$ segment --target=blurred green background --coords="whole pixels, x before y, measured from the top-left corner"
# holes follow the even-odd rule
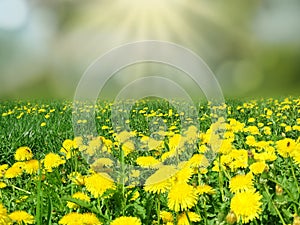
[[[294,95],[300,95],[300,0],[251,0],[247,1],[235,0],[205,0],[90,0],[86,1],[68,0],[0,0],[0,98],[72,98],[74,94],[78,83],[85,70],[96,58],[115,47],[130,42],[148,39],[155,39],[173,42],[191,49],[204,59],[216,76],[225,95],[229,97],[248,97]],[[126,77],[119,79],[117,75],[112,83],[121,88],[126,82]],[[134,76],[139,76],[138,69]]]

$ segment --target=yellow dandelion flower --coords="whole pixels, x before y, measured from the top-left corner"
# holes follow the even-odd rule
[[[80,223],[81,218],[82,218],[81,214],[80,214],[76,212],[72,212],[70,213],[65,215],[59,220],[59,224],[66,225],[79,225]]]
[[[196,214],[198,213],[192,212],[182,212],[182,213],[178,215],[178,221],[177,225],[190,225],[190,223],[191,222],[199,222],[201,219],[200,215]],[[187,216],[186,214],[188,214],[188,218]],[[188,221],[190,220],[190,222]]]
[[[73,140],[74,149],[75,148],[79,148],[79,146],[83,145],[83,138],[81,137],[75,137]]]
[[[94,214],[90,213],[85,213],[81,214],[77,212],[72,212],[68,214],[67,214],[60,219],[59,224],[66,225],[100,225],[102,224]]]
[[[160,217],[164,223],[171,222],[175,221],[174,220],[173,216],[171,212],[163,211],[160,212]]]
[[[2,189],[6,187],[8,185],[4,182],[0,181],[0,189]]]
[[[72,198],[77,199],[88,202],[90,202],[90,197],[86,195],[87,194],[80,192],[78,192],[74,194],[73,193]],[[69,202],[68,200],[67,204],[67,208],[68,207],[72,209],[76,209],[80,207],[75,203],[71,202]]]
[[[64,141],[62,145],[64,149],[69,150],[73,149],[75,145],[75,142],[73,140],[67,139],[65,140]]]
[[[73,153],[74,153],[75,145],[76,145],[75,141],[68,139],[64,140],[64,141],[62,145],[62,149],[61,147],[60,152],[64,154],[66,158],[66,159],[70,159],[71,158]]]
[[[255,146],[257,142],[256,141],[255,137],[251,135],[250,135],[246,137],[246,142],[245,143],[250,146]]]
[[[292,139],[288,138],[285,138],[285,139],[277,141],[276,143],[276,147],[279,154],[280,155],[285,158],[291,156],[296,148],[296,141]]]
[[[112,167],[114,162],[109,158],[100,158],[96,160],[91,166],[92,169],[96,172],[101,172],[106,170],[108,166],[109,167]]]
[[[9,214],[10,219],[18,224],[34,224],[34,217],[30,214],[24,211],[16,211]]]
[[[85,213],[83,214],[82,215],[82,224],[87,225],[100,225],[102,224],[96,216],[95,214],[91,213]]]
[[[197,186],[196,189],[197,194],[201,195],[204,194],[214,194],[215,192],[215,190],[210,186],[205,184],[201,184]]]
[[[253,135],[258,134],[260,134],[260,132],[257,126],[249,126],[243,129],[245,131],[243,132],[248,132]]]
[[[135,136],[131,133],[127,131],[123,131],[121,132],[120,133],[115,135],[116,140],[121,143],[123,143],[127,141],[131,138]]]
[[[233,193],[239,192],[241,191],[250,190],[254,189],[253,184],[253,175],[250,173],[246,174],[247,175],[241,174],[234,176],[236,177],[231,178],[229,185],[230,191]]]
[[[0,178],[2,178],[9,166],[7,165],[9,164],[4,164],[0,166]]]
[[[194,167],[196,168],[201,167],[205,167],[209,166],[209,162],[206,157],[202,154],[196,154],[192,156],[188,162],[190,166],[194,168]]]
[[[176,182],[180,181],[181,182],[188,182],[190,178],[191,178],[194,173],[194,170],[190,167],[189,167],[187,163],[183,163],[178,167],[182,167],[176,174],[173,178],[173,181]]]
[[[249,117],[248,122],[251,123],[255,122],[255,118],[250,118]]]
[[[295,151],[294,151],[292,156],[295,163],[296,164],[300,165],[300,144],[297,144],[297,147]]]
[[[151,156],[141,156],[136,159],[137,164],[140,166],[144,168],[158,168],[161,164],[161,162],[153,157]]]
[[[109,189],[114,189],[115,187],[113,179],[107,174],[105,173],[96,173],[86,178],[85,179],[85,185],[88,191],[96,198],[102,196],[105,191]]]
[[[50,153],[46,155],[44,159],[44,164],[45,168],[48,172],[52,172],[52,169],[57,167],[65,163],[65,159],[64,161],[58,154],[52,153]]]
[[[7,178],[14,178],[22,175],[25,164],[24,162],[17,162],[15,163],[8,169],[7,170],[5,173],[4,177]]]
[[[171,187],[171,177],[175,175],[177,171],[177,169],[173,166],[164,166],[160,168],[146,180],[144,190],[148,192],[157,193],[164,193],[168,191]]]
[[[247,168],[248,164],[248,152],[246,150],[242,149],[238,150],[232,150],[229,155],[230,158],[231,156],[231,162],[229,164],[230,169],[233,171],[234,171],[239,168]]]
[[[131,153],[135,150],[135,146],[133,142],[134,141],[129,141],[131,140],[127,141],[124,143],[123,142],[122,149],[123,151],[125,156],[126,156]]]
[[[33,159],[31,160],[30,160],[26,162],[25,161],[24,169],[27,174],[32,174],[37,173],[37,172],[39,168],[39,164],[38,160]]]
[[[80,173],[76,172],[72,172],[72,173],[68,175],[68,178],[75,184],[80,186],[84,185],[84,175],[83,177]]]
[[[195,189],[191,186],[185,183],[176,183],[171,189],[168,195],[168,207],[172,210],[176,211],[177,212],[181,210],[186,210],[191,208],[197,203],[198,199]]]
[[[117,218],[110,223],[110,225],[142,225],[142,224],[139,218],[135,217],[129,217],[123,216],[118,218]]]
[[[30,148],[25,146],[23,147],[21,147],[16,150],[15,155],[15,160],[19,161],[23,161],[32,159],[33,155],[33,154]]]
[[[7,212],[6,208],[0,203],[0,224],[7,225],[5,224],[10,224],[11,222],[11,220],[8,215]]]
[[[234,214],[237,216],[238,220],[242,220],[243,223],[247,223],[258,217],[259,215],[262,211],[261,207],[262,203],[261,201],[262,197],[259,193],[252,189],[253,190],[248,190],[244,192],[236,193],[234,197],[231,200],[230,207]]]
[[[255,174],[259,174],[263,173],[263,172],[265,169],[267,165],[266,164],[264,161],[258,161],[260,162],[256,162],[250,165],[250,167],[249,167],[251,172]]]

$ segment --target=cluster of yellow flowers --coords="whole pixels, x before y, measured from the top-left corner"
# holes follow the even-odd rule
[[[1,203],[0,206],[0,224],[6,225],[19,224],[34,224],[34,217],[28,213],[24,211],[15,211],[9,214],[8,215],[7,210]]]
[[[14,158],[16,162],[10,166],[6,164],[0,165],[0,190],[13,185],[13,181],[25,176],[30,176],[37,181],[41,179],[47,188],[57,185],[51,182],[54,177],[59,179],[58,185],[66,186],[67,193],[63,193],[67,210],[58,213],[58,223],[64,225],[76,225],[80,224],[93,225],[105,224],[118,225],[124,224],[139,225],[146,220],[147,213],[143,210],[156,211],[156,215],[152,215],[147,217],[153,223],[169,225],[186,225],[210,219],[215,223],[225,221],[230,224],[239,223],[247,224],[262,219],[263,215],[270,213],[273,217],[278,217],[283,224],[289,224],[284,221],[293,221],[293,225],[299,224],[299,197],[290,192],[299,192],[300,158],[300,118],[296,118],[300,113],[300,100],[285,99],[284,101],[270,100],[264,103],[266,107],[260,107],[261,102],[253,101],[237,106],[221,106],[227,108],[228,118],[222,117],[216,118],[211,125],[208,121],[217,115],[204,113],[198,120],[204,123],[205,130],[195,126],[191,117],[181,121],[180,114],[171,109],[165,112],[140,106],[133,110],[133,117],[154,118],[160,116],[169,128],[161,127],[150,134],[143,129],[125,130],[114,130],[111,124],[101,124],[101,136],[78,137],[64,140],[59,150],[48,153],[38,160],[29,147],[21,147],[16,150]],[[0,224],[21,223],[29,224],[34,222],[33,216],[23,211],[18,211],[8,214],[3,204],[0,208]],[[287,195],[282,204],[290,204],[284,215],[280,212],[280,204],[273,203],[274,199],[285,194]],[[100,109],[103,115],[109,112],[109,103]],[[112,210],[115,203],[120,207],[115,214]],[[14,113],[12,109],[1,116],[6,117]],[[78,126],[86,124],[86,120],[81,120],[76,122]],[[287,117],[292,111],[295,118],[291,120]],[[35,109],[36,113],[43,113],[43,110]],[[152,203],[147,206],[149,199],[153,199]],[[100,114],[96,119],[103,119]],[[88,106],[83,110],[91,110]],[[123,204],[117,204],[118,199]],[[132,122],[125,120],[127,124]],[[151,208],[155,205],[155,210]]]

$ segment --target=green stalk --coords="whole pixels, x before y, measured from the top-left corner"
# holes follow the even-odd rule
[[[122,149],[120,149],[121,153],[121,161],[120,159],[121,163],[121,184],[122,200],[122,216],[125,216],[126,198],[125,200],[125,164],[124,153]]]
[[[207,216],[206,203],[206,199],[204,195],[203,198],[202,198],[204,202],[203,206],[204,204],[204,210],[205,220],[205,224],[207,224]]]
[[[279,210],[275,204],[273,202],[271,198],[271,196],[266,186],[264,186],[264,188],[268,196],[269,200],[269,202],[270,200],[275,210],[281,221],[283,225],[287,225],[286,224]]]
[[[39,167],[38,172],[37,189],[37,198],[36,215],[36,221],[37,225],[42,225],[42,213],[41,215],[42,209],[42,179],[41,164],[39,159],[38,164],[39,162],[38,169]]]
[[[292,158],[289,158],[291,167],[291,169],[294,181],[296,184],[298,193],[300,193],[300,191],[297,179],[295,175],[295,173],[292,160],[290,159]]]
[[[223,177],[222,170],[221,159],[220,159],[221,157],[219,153],[219,186],[221,194],[222,202],[226,201],[225,200],[224,192],[223,187]]]
[[[283,188],[283,189],[288,195],[291,199],[293,203],[299,206],[300,206],[300,204],[296,201],[295,200],[292,194],[289,190],[289,189],[284,186],[275,180],[270,178],[267,179],[273,182]]]
[[[158,225],[160,224],[160,201],[159,196],[160,195],[156,194],[157,208],[156,206],[157,218],[158,221],[157,222]]]
[[[16,186],[11,184],[10,186],[13,188],[23,192],[30,195],[32,193]]]

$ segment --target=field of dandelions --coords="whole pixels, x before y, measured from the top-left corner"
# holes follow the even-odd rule
[[[169,103],[162,100],[140,100],[131,108],[129,120],[123,121],[130,127],[130,131],[114,129],[111,123],[111,103],[102,101],[97,104],[95,119],[99,137],[74,137],[73,122],[79,126],[89,122],[85,120],[72,121],[72,103],[67,101],[2,101],[0,107],[0,150],[0,224],[77,225],[106,225],[173,224],[183,225],[196,224],[210,225],[217,224],[287,224],[300,225],[300,219],[300,99],[290,97],[285,99],[273,99],[238,101],[228,101],[224,107],[227,116],[212,120],[213,115],[208,104],[200,104],[197,108],[199,126],[190,125],[191,118],[183,118]],[[148,122],[155,117],[164,122],[164,129],[149,129]],[[182,130],[183,124],[186,129]]]

